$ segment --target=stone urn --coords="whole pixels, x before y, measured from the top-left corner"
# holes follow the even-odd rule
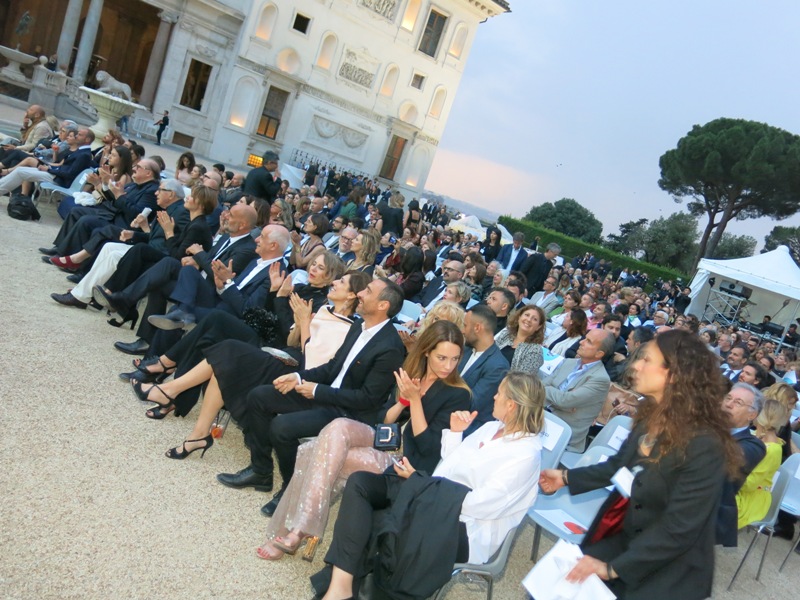
[[[21,70],[21,66],[27,66],[36,63],[39,59],[38,57],[26,54],[15,49],[9,48],[4,46],[0,46],[0,54],[8,60],[9,64],[0,70],[0,74],[9,79],[25,82],[27,78]]]
[[[94,147],[98,147],[102,145],[101,138],[107,134],[110,129],[116,129],[118,120],[124,116],[129,116],[138,109],[147,110],[144,106],[108,94],[82,85],[79,89],[88,95],[90,104],[97,110],[98,121],[90,127],[96,137]]]

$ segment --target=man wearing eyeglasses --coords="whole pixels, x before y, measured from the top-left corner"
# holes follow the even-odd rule
[[[355,259],[355,253],[351,250],[352,244],[359,232],[354,228],[349,226],[342,230],[339,236],[337,253],[346,264],[350,261]]]
[[[447,285],[451,283],[456,283],[462,279],[464,272],[464,264],[455,260],[451,260],[444,263],[442,267],[442,275],[435,278],[413,299],[428,310],[434,303],[442,298]]]
[[[250,171],[245,178],[243,189],[244,193],[250,195],[263,199],[272,204],[281,188],[281,176],[278,166],[279,156],[276,152],[268,151],[262,155],[262,165]]]
[[[743,453],[744,461],[740,475],[736,480],[727,479],[724,484],[717,522],[717,543],[727,547],[737,546],[738,516],[736,494],[744,483],[747,477],[766,455],[766,448],[763,442],[750,432],[750,424],[760,413],[764,400],[762,393],[753,386],[745,383],[735,383],[723,401],[722,410],[727,414],[731,429],[731,434]]]
[[[340,236],[344,228],[346,228],[349,223],[349,218],[342,216],[338,216],[331,221],[331,230],[323,238],[326,248],[333,250],[337,250],[339,246]]]
[[[76,206],[70,211],[54,241],[54,247],[39,249],[45,255],[69,256],[81,250],[95,230],[110,223],[125,229],[146,207],[152,211],[150,220],[154,220],[157,207],[156,193],[159,187],[160,169],[155,161],[145,158],[133,167],[132,182],[123,187],[113,182],[102,185],[103,201],[95,206]]]

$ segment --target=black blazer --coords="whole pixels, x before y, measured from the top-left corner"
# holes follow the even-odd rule
[[[419,303],[424,307],[428,305],[437,295],[441,293],[443,281],[442,275],[431,280],[428,285],[412,298],[411,301]]]
[[[509,369],[509,363],[496,343],[491,345],[473,364],[463,377],[472,390],[471,410],[478,411],[478,415],[465,431],[465,436],[471,434],[484,424],[494,419],[493,414],[494,398],[500,383],[505,376]],[[465,346],[463,355],[458,367],[459,373],[475,351],[473,348]]]
[[[582,544],[584,552],[610,564],[620,577],[609,586],[618,596],[631,600],[700,600],[711,596],[714,568],[715,523],[724,477],[724,451],[721,441],[711,434],[698,431],[688,445],[684,458],[673,452],[654,463],[639,457],[637,443],[646,430],[642,425],[637,425],[617,454],[604,463],[582,468],[570,469],[568,475],[570,494],[578,494],[609,485],[611,476],[622,466],[643,468],[634,479],[631,498],[624,518],[622,531],[593,544],[589,542],[603,514],[620,496],[616,491],[612,493],[597,515]],[[651,453],[652,458],[658,456],[660,446],[657,442]]]
[[[262,307],[266,304],[270,292],[271,282],[269,274],[269,267],[262,270],[240,290],[236,285],[231,286],[220,294],[222,302],[218,307],[241,317],[246,309]],[[245,279],[256,266],[258,258],[255,258],[234,280],[237,284]],[[278,261],[281,265],[281,272],[285,271],[282,259]]]
[[[229,261],[233,261],[232,268],[233,272],[237,274],[243,271],[252,260],[258,258],[255,252],[256,244],[251,235],[245,235],[227,247],[217,259],[221,261],[227,266]],[[224,234],[212,248],[209,252],[204,251],[196,254],[193,257],[198,266],[207,274],[209,280],[213,282],[213,272],[211,268],[211,263],[221,247],[231,238],[228,234]]]
[[[166,249],[169,256],[178,260],[186,256],[186,249],[190,246],[196,243],[201,245],[205,251],[211,247],[212,237],[209,227],[203,214],[190,221],[187,227],[181,231],[176,231],[175,235],[165,241]]]
[[[437,379],[422,398],[423,412],[428,425],[426,429],[418,435],[414,435],[411,423],[407,424],[403,430],[402,451],[404,455],[415,469],[431,474],[441,459],[441,452],[442,430],[450,427],[450,416],[455,411],[465,411],[470,409],[470,391],[466,388],[451,386]],[[410,419],[410,408],[406,408],[401,414],[399,421],[405,421]],[[396,401],[393,397],[383,408],[387,410],[395,405]],[[378,419],[383,422],[383,417]]]
[[[300,371],[301,378],[319,384],[316,389],[313,402],[338,407],[354,418],[368,424],[372,425],[376,422],[379,412],[395,383],[394,372],[401,367],[405,356],[405,348],[394,326],[389,321],[374,335],[352,362],[347,370],[340,388],[330,387],[338,375],[350,350],[362,331],[362,323],[358,322],[351,327],[342,345],[330,361],[313,369]]]

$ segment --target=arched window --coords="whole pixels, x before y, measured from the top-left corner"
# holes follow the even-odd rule
[[[316,66],[324,69],[329,70],[331,66],[336,48],[337,42],[336,36],[332,33],[326,35],[322,43],[316,63]]]
[[[262,11],[258,23],[255,36],[265,41],[270,39],[277,17],[277,7],[273,4],[268,4]]]
[[[408,31],[413,31],[421,6],[421,0],[409,0],[401,22],[401,27]]]
[[[406,123],[413,124],[417,119],[419,113],[416,106],[411,102],[406,102],[400,107],[399,114],[399,119]]]
[[[423,147],[418,146],[414,151],[407,171],[406,184],[411,187],[416,187],[423,183],[426,168],[429,164],[430,160],[428,150]]]
[[[251,103],[260,96],[259,86],[253,78],[249,77],[244,77],[237,82],[231,102],[231,106],[229,118],[229,123],[237,127],[245,128],[251,111]]]
[[[439,87],[436,91],[432,100],[429,111],[428,115],[436,119],[440,118],[444,105],[446,98],[447,93],[444,87]]]
[[[380,96],[391,97],[394,93],[399,76],[399,68],[392,64],[387,70],[380,91]]]
[[[468,30],[465,24],[461,23],[458,26],[455,32],[449,49],[448,54],[458,59],[460,59],[462,55],[466,42]]]

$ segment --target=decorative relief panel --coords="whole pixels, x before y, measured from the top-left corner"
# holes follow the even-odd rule
[[[319,115],[314,115],[305,141],[325,148],[330,151],[358,159],[363,155],[368,135],[351,128],[329,120]]]
[[[396,16],[396,11],[398,3],[397,0],[361,0],[361,5],[370,9],[379,15],[393,22]]]
[[[376,75],[379,64],[377,60],[369,54],[366,48],[358,49],[346,48],[343,53],[342,62],[338,72],[339,77],[370,90]]]

